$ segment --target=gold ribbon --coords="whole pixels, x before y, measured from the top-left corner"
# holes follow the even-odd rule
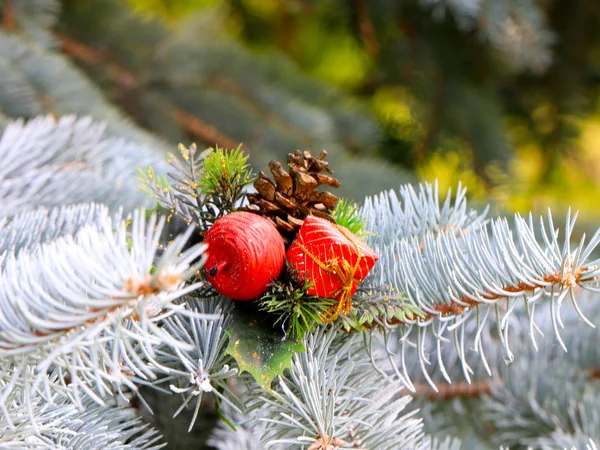
[[[316,264],[323,270],[328,273],[335,275],[341,280],[341,286],[332,292],[333,298],[337,300],[337,304],[330,307],[321,317],[323,323],[329,323],[335,320],[339,316],[342,311],[346,315],[352,310],[352,295],[351,293],[354,283],[358,284],[360,281],[355,278],[356,271],[358,270],[363,254],[354,236],[342,227],[336,224],[333,225],[354,245],[357,255],[356,263],[352,267],[348,261],[340,257],[336,257],[325,263],[321,261],[314,255],[301,243],[297,241],[298,247]]]

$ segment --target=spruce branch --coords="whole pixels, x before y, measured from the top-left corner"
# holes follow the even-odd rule
[[[596,233],[586,245],[584,236],[578,246],[571,251],[570,239],[576,217],[571,217],[569,212],[566,220],[565,235],[562,245],[558,239],[558,231],[554,226],[550,214],[547,225],[540,219],[540,227],[543,243],[538,243],[532,217],[528,221],[519,215],[515,216],[514,234],[506,219],[497,219],[469,233],[461,232],[458,236],[453,232],[444,233],[437,237],[431,234],[426,235],[422,243],[415,239],[402,240],[382,251],[383,264],[379,266],[381,272],[388,270],[384,277],[392,281],[393,288],[406,294],[409,300],[425,313],[424,323],[435,317],[458,316],[479,305],[492,305],[501,299],[513,300],[526,295],[530,303],[546,295],[553,301],[562,300],[578,286],[591,290],[598,290],[598,261],[589,259],[600,241],[600,233]],[[400,271],[400,277],[396,278],[392,272],[395,265]]]
[[[89,65],[104,68],[109,78],[125,90],[130,90],[142,84],[135,74],[111,59],[105,53],[95,49],[64,34],[57,34],[63,52],[73,58]],[[173,118],[178,123],[188,132],[202,141],[210,145],[218,145],[224,148],[235,148],[239,142],[195,115],[169,102],[166,106]]]
[[[467,207],[466,194],[467,190],[459,184],[453,202],[451,188],[445,199],[441,204],[437,181],[432,185],[428,183],[419,185],[418,191],[410,185],[402,185],[397,193],[391,190],[372,197],[367,197],[359,212],[364,217],[368,243],[374,248],[379,248],[401,239],[406,239],[412,236],[421,238],[428,233],[435,235],[448,231],[458,232],[480,227],[485,221],[487,208],[481,213]]]
[[[340,316],[339,321],[342,327],[348,331],[352,330],[359,331],[376,328],[382,328],[394,324],[410,322],[425,317],[421,309],[407,300],[403,295],[400,295],[387,288],[370,288],[362,285],[352,299],[352,309],[349,314]]]
[[[125,450],[157,450],[165,446],[159,442],[161,437],[156,431],[144,424],[132,409],[116,406],[111,402],[104,406],[96,404],[88,399],[83,402],[83,409],[78,409],[68,397],[55,394],[50,398],[37,394],[27,402],[15,401],[10,403],[7,415],[0,415],[0,447],[10,449],[39,449],[66,448],[82,450],[104,449]],[[35,426],[31,423],[31,414],[35,415]],[[12,423],[7,419],[12,417]]]
[[[207,444],[218,450],[253,450],[261,448],[261,436],[264,432],[265,424],[259,421],[257,416],[262,415],[256,411],[250,414],[243,415],[236,411],[231,409],[224,405],[224,412],[228,418],[230,418],[234,425],[232,428],[232,424],[221,419],[213,430]]]
[[[261,438],[265,432],[265,426],[270,425],[260,420],[266,416],[259,411],[253,411],[250,415],[242,416],[234,413],[235,429],[221,420],[214,430],[208,444],[219,450],[254,450],[261,447]],[[422,440],[414,442],[405,448],[423,450],[461,450],[461,441],[453,437],[425,436]],[[351,431],[351,447],[343,446],[332,446],[331,449],[350,449],[379,448],[377,442],[370,441],[363,443],[371,445],[370,447],[360,447],[359,438],[355,431]],[[289,445],[272,445],[271,447],[280,450],[290,449]],[[382,449],[393,448],[393,441],[389,446],[383,445]],[[317,447],[324,442],[322,441],[314,446]],[[389,436],[383,436],[384,441]],[[338,439],[337,443],[341,443]]]
[[[27,211],[11,217],[0,217],[0,254],[7,252],[16,255],[22,250],[28,249],[40,244],[52,242],[62,236],[74,235],[78,229],[87,226],[100,227],[110,217],[109,210],[105,205],[89,203],[58,207],[50,209],[42,207],[32,211]]]
[[[343,343],[334,344],[336,332],[320,330],[305,337],[306,352],[294,355],[293,365],[287,376],[281,378],[277,389],[273,390],[270,397],[262,396],[264,417],[259,419],[267,425],[262,438],[267,449],[293,445],[313,450],[324,450],[330,448],[375,448],[379,449],[406,448],[418,448],[422,438],[420,422],[413,418],[414,413],[402,413],[410,399],[401,395],[402,387],[395,385],[387,386],[385,390],[373,388],[375,378],[380,379],[378,373],[369,368],[368,359],[356,357],[356,341],[348,339]]]
[[[426,436],[419,450],[460,450],[463,446],[460,440],[456,438],[448,437],[436,437]]]
[[[427,370],[431,363],[426,355],[424,347],[430,329],[437,342],[440,368],[446,380],[451,381],[441,357],[440,344],[445,340],[444,333],[451,331],[460,354],[459,361],[466,379],[470,380],[471,368],[465,357],[465,323],[475,320],[477,329],[473,343],[487,371],[491,372],[483,352],[482,332],[488,319],[494,318],[505,357],[509,362],[514,358],[508,338],[512,315],[519,300],[523,300],[528,316],[530,336],[535,345],[536,322],[535,317],[536,304],[546,301],[552,306],[553,331],[561,345],[565,347],[559,331],[562,326],[560,309],[565,300],[569,300],[584,322],[591,324],[582,312],[576,298],[576,288],[598,291],[598,261],[591,257],[600,240],[598,231],[587,244],[584,236],[578,245],[571,247],[571,238],[576,216],[567,215],[564,239],[560,239],[550,216],[536,227],[531,216],[527,219],[516,214],[512,227],[502,218],[484,222],[481,216],[467,211],[463,191],[452,209],[449,196],[441,210],[435,205],[436,189],[424,186],[418,196],[409,188],[404,189],[405,205],[384,196],[386,200],[365,208],[369,233],[387,233],[397,226],[395,241],[376,234],[367,238],[378,246],[380,261],[364,283],[401,293],[416,310],[413,319],[393,320],[383,323],[384,327],[399,325],[405,329],[400,334],[402,359],[394,371],[410,389],[414,390],[406,365],[404,346],[409,343],[416,346],[420,367],[428,383],[437,389]],[[415,335],[411,334],[411,327],[417,327]]]
[[[171,113],[175,120],[191,135],[196,137],[201,141],[210,145],[220,146],[222,148],[236,148],[238,141],[224,132],[206,122],[197,116],[173,105],[171,107]]]
[[[3,163],[0,167],[0,199],[2,203],[1,216],[9,216],[42,206],[60,206],[73,203],[99,201],[116,210],[120,208],[130,211],[140,204],[147,204],[147,199],[135,191],[130,179],[132,168],[139,164],[152,164],[161,167],[161,161],[142,144],[111,137],[106,131],[106,126],[90,119],[68,116],[57,119],[50,117],[40,117],[26,122],[19,120],[9,124],[0,137],[0,157]]]
[[[598,413],[597,372],[600,367],[600,353],[597,343],[599,332],[597,328],[580,327],[581,321],[575,309],[565,309],[562,320],[565,329],[580,329],[565,335],[565,344],[570,350],[566,353],[553,342],[544,339],[536,350],[530,347],[521,348],[519,356],[512,365],[498,365],[498,374],[503,383],[493,384],[489,395],[483,399],[485,417],[494,429],[493,440],[499,444],[515,446],[530,446],[534,448],[550,448],[552,442],[566,443],[570,441],[580,443],[574,448],[585,448],[590,441],[598,442],[600,426]],[[596,323],[600,315],[597,293],[587,291],[579,293],[584,313]],[[552,309],[549,304],[538,313],[538,325],[541,333],[551,333],[553,329]],[[527,329],[513,334],[512,341],[519,344],[527,334]],[[573,443],[565,448],[572,448]]]
[[[185,313],[183,306],[174,304],[174,300],[195,289],[199,284],[183,285],[185,281],[202,266],[204,246],[198,245],[183,251],[192,230],[178,237],[164,249],[160,258],[156,259],[160,236],[165,222],[164,218],[158,220],[154,215],[145,221],[143,211],[135,211],[129,229],[125,220],[115,223],[107,218],[99,225],[83,227],[72,236],[63,236],[52,242],[6,256],[0,279],[0,354],[3,370],[13,371],[11,376],[1,378],[13,380],[3,386],[0,407],[6,409],[6,402],[14,389],[23,389],[32,395],[38,392],[67,391],[77,405],[82,406],[82,392],[101,403],[101,398],[112,392],[112,387],[124,385],[129,389],[137,390],[133,380],[153,380],[156,376],[148,363],[154,358],[156,346],[163,342],[182,348],[189,348],[190,344],[177,341],[162,328],[162,320],[176,312]],[[35,367],[35,375],[29,372],[29,367]]]
[[[578,426],[572,433],[567,433],[561,430],[555,431],[548,436],[531,441],[531,445],[530,448],[537,448],[541,450],[552,450],[558,448],[571,449],[600,450],[600,438],[590,438],[588,432],[590,431],[595,435],[593,428],[583,429]],[[572,414],[575,416],[582,415],[587,416],[586,412],[573,411]],[[597,423],[593,424],[597,426]]]
[[[202,172],[199,178],[199,188],[206,195],[214,197],[219,196],[222,200],[223,207],[230,212],[239,201],[244,187],[253,181],[252,175],[248,163],[248,155],[241,151],[241,143],[236,149],[227,150],[217,147],[211,150],[203,163]]]
[[[189,309],[197,315],[190,316],[173,315],[165,320],[164,328],[176,341],[188,344],[190,349],[164,345],[157,349],[156,361],[160,364],[156,370],[165,374],[156,380],[155,386],[168,382],[171,391],[182,395],[184,400],[181,406],[175,413],[174,417],[195,400],[194,412],[188,431],[192,429],[198,415],[202,399],[204,394],[211,394],[216,396],[220,402],[225,402],[233,411],[241,412],[242,405],[227,383],[239,374],[233,358],[225,353],[228,340],[226,331],[231,321],[232,302],[222,297],[218,297],[199,300],[191,297],[184,298]]]
[[[73,58],[93,66],[98,66],[102,65],[108,76],[119,84],[122,89],[130,90],[139,87],[140,84],[134,74],[116,63],[107,59],[99,52],[63,34],[58,33],[56,36],[63,52]]]
[[[48,48],[54,47],[55,43],[51,29],[55,25],[60,9],[60,4],[58,0],[27,1],[5,0],[0,3],[0,24],[6,31],[13,32],[19,32],[21,35],[33,40],[39,45]]]
[[[3,112],[2,126],[6,125],[9,118],[32,117],[44,113],[55,115],[77,114],[82,116],[91,115],[97,120],[106,123],[107,133],[113,137],[120,137],[143,145],[146,149],[138,149],[135,153],[138,163],[143,153],[164,152],[166,144],[155,137],[136,127],[113,106],[108,103],[96,86],[62,55],[49,50],[16,34],[8,34],[0,30],[0,53],[3,57],[1,64],[8,74],[8,82],[0,95],[1,108]],[[29,1],[17,2],[28,6]],[[127,169],[132,170],[136,166],[130,165]],[[121,157],[125,155],[123,151],[118,153]],[[83,200],[91,201],[91,197]],[[16,98],[20,101],[11,102]],[[50,0],[40,0],[44,3]]]

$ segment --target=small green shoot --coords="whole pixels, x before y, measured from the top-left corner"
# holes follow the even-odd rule
[[[277,317],[275,325],[280,324],[286,336],[297,341],[301,341],[302,337],[306,332],[314,330],[317,325],[323,325],[322,316],[336,301],[332,299],[326,299],[306,294],[310,286],[298,279],[297,274],[293,272],[291,268],[286,267],[286,271],[282,279],[274,281],[271,285],[270,289],[259,301],[259,309]]]
[[[365,231],[365,225],[364,218],[360,215],[358,205],[355,203],[342,198],[337,204],[335,209],[333,210],[332,215],[337,224],[346,228],[357,236],[364,237]]]
[[[203,165],[198,182],[200,189],[205,195],[212,196],[219,196],[225,199],[232,206],[239,199],[243,187],[252,181],[252,176],[248,162],[248,155],[243,153],[240,146],[236,149],[228,150],[217,147],[209,152],[203,162]]]

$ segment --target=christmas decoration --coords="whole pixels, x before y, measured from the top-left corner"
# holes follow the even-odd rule
[[[276,327],[280,324],[284,339],[291,339],[300,342],[305,333],[313,330],[319,325],[323,325],[322,318],[325,312],[335,304],[335,300],[307,294],[310,285],[300,278],[298,271],[292,268],[287,262],[281,276],[271,284],[268,291],[262,296],[259,302],[259,309],[277,318],[272,326]]]
[[[205,271],[207,279],[217,292],[234,300],[250,300],[258,297],[266,292],[270,283],[279,276],[284,264],[285,250],[283,240],[274,225],[266,218],[253,214],[239,211],[231,213],[217,220],[205,235],[204,243],[208,244],[208,258],[205,264]]]
[[[322,317],[323,322],[330,322],[336,319],[340,313],[348,314],[351,309],[352,297],[356,291],[359,282],[363,280],[374,265],[378,258],[367,245],[345,228],[318,217],[308,215],[295,240],[287,251],[286,257],[288,261],[311,286],[306,290],[308,294],[337,300],[337,303],[327,310]]]
[[[245,210],[263,215],[268,218],[276,225],[283,237],[286,244],[290,244],[308,215],[320,217],[334,223],[331,213],[338,202],[338,198],[330,192],[315,190],[322,185],[326,185],[336,188],[340,186],[340,182],[335,177],[321,172],[333,173],[324,159],[327,155],[327,151],[323,150],[319,156],[313,157],[309,151],[297,151],[289,154],[287,160],[289,171],[284,170],[280,162],[271,160],[269,167],[276,182],[271,181],[266,174],[261,171],[254,185],[258,192],[247,196],[250,204]]]

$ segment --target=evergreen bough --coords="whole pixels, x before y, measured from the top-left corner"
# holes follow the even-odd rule
[[[382,258],[354,296],[352,313],[327,326],[319,325],[317,312],[303,324],[297,316],[295,333],[305,350],[292,353],[289,367],[265,390],[240,367],[229,351],[234,303],[201,288],[202,244],[186,245],[195,228],[173,235],[164,216],[87,203],[58,174],[44,179],[44,190],[63,192],[62,206],[31,205],[31,210],[18,213],[11,206],[0,220],[0,357],[0,409],[5,426],[0,434],[2,444],[38,440],[48,447],[94,448],[91,436],[104,435],[107,448],[153,448],[158,435],[130,413],[162,412],[153,395],[181,395],[175,418],[193,430],[202,408],[215,408],[225,422],[217,426],[210,441],[215,448],[390,448],[459,448],[470,443],[541,447],[598,445],[597,406],[594,391],[598,370],[595,341],[599,263],[594,257],[600,234],[572,243],[575,215],[568,215],[563,230],[556,228],[551,215],[539,222],[516,215],[511,222],[468,208],[463,187],[441,201],[436,185],[408,186],[368,199],[358,210],[366,240]],[[6,142],[38,140],[37,148],[61,148],[65,166],[92,156],[90,130],[103,129],[89,120],[42,118],[9,126],[0,139],[3,160],[8,160],[12,147]],[[235,166],[241,176],[227,178],[231,184],[250,181],[239,152],[209,151],[202,159],[224,158],[222,177],[198,164],[194,180],[169,176],[161,182],[162,194],[178,189],[173,183],[214,187],[211,197],[218,196],[221,183]],[[29,171],[14,172],[14,186],[29,190]],[[35,171],[52,170],[56,162],[51,156],[36,162]],[[25,167],[32,155],[25,153],[11,155],[15,167]],[[263,310],[278,314],[275,297],[264,297]],[[130,164],[113,166],[112,177],[120,170],[132,177]],[[231,200],[229,206],[243,202],[243,189],[237,189],[239,197]],[[123,195],[139,198],[139,190],[127,189]],[[282,309],[291,297],[283,290]],[[3,203],[9,205],[15,191],[10,191]],[[173,196],[173,207],[187,198]],[[458,404],[470,414],[456,415]],[[191,407],[191,418],[178,416]]]
[[[195,232],[168,221],[169,213],[145,213],[136,206],[152,207],[152,199],[136,189],[135,169],[151,166],[163,192],[177,191],[160,156],[169,146],[128,122],[75,66],[56,50],[60,47],[124,90],[141,106],[138,121],[182,142],[186,131],[206,140],[221,141],[225,136],[207,133],[201,111],[212,111],[211,121],[250,143],[252,135],[243,124],[259,122],[269,151],[262,158],[293,150],[298,137],[313,148],[328,147],[333,158],[342,147],[370,148],[373,144],[374,127],[360,111],[350,108],[344,98],[303,77],[281,61],[257,64],[240,48],[227,42],[204,43],[193,50],[184,44],[194,26],[169,34],[164,28],[124,14],[119,2],[93,2],[108,14],[89,13],[95,20],[122,17],[130,36],[144,36],[162,44],[171,59],[158,65],[151,54],[123,50],[117,59],[144,68],[137,74],[66,36],[50,32],[60,7],[56,0],[3,1],[0,37],[0,240],[0,446],[11,448],[88,448],[149,449],[164,446],[160,432],[141,422],[183,424],[183,428],[210,434],[209,444],[217,449],[298,448],[456,449],[463,448],[599,448],[598,343],[598,235],[573,243],[575,215],[569,214],[561,231],[551,215],[536,222],[532,217],[488,218],[486,212],[468,208],[463,187],[441,200],[436,185],[408,186],[369,197],[358,210],[358,221],[350,208],[341,213],[352,224],[364,223],[364,237],[381,258],[372,274],[359,286],[351,314],[328,326],[295,327],[306,351],[291,354],[290,366],[264,391],[227,351],[233,302],[205,289],[199,272],[205,247],[195,243]],[[437,18],[450,13],[466,29],[504,22],[483,20],[489,15],[510,21],[515,9],[523,11],[520,30],[533,30],[527,45],[515,46],[500,26],[478,30],[518,66],[540,69],[548,63],[551,36],[532,2],[495,2],[493,10],[482,8],[482,2],[422,2]],[[343,181],[350,172],[359,187],[365,175],[391,177],[392,171],[370,162],[365,170],[351,158],[337,174]],[[209,76],[225,69],[243,90],[229,91]],[[98,35],[102,23],[83,39],[101,39],[104,47],[116,49],[114,34]],[[221,419],[214,428],[201,417],[204,410],[216,411]],[[199,217],[226,213],[236,202],[230,201],[225,209],[200,209]],[[166,399],[175,399],[177,418],[163,417],[168,408]],[[201,90],[189,82],[200,70],[206,76]],[[468,97],[481,107],[487,100],[471,92]],[[274,113],[290,120],[275,124],[269,121]],[[252,94],[249,105],[240,100],[239,92]],[[292,80],[275,90],[271,89],[281,79]],[[167,205],[187,204],[181,197]],[[95,120],[63,114],[92,115]],[[279,305],[264,303],[270,313]],[[60,117],[38,116],[50,112]]]

